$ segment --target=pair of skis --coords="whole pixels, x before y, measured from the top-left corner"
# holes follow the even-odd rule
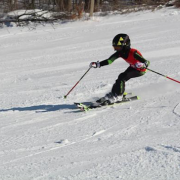
[[[101,104],[97,104],[96,102],[96,106],[93,102],[91,105],[87,105],[83,103],[74,103],[77,107],[83,111],[87,111],[91,109],[98,108],[104,106],[112,106],[117,104],[121,104],[122,103],[131,101],[139,99],[138,96],[132,96],[127,98],[126,98],[113,104],[107,104],[109,105]],[[89,67],[89,68],[85,73],[79,80],[70,90],[64,97],[64,98],[68,98],[67,97],[71,92],[78,84],[90,70],[93,67]],[[178,83],[180,83],[180,81],[178,81],[174,79],[164,75],[148,68],[145,68],[148,70],[152,72],[162,76],[169,79],[174,81]]]
[[[136,100],[140,99],[139,98],[138,96],[133,96],[132,93],[124,93],[123,96],[122,100],[118,101],[115,101],[117,102],[111,104],[103,103],[103,104],[95,102],[83,103],[79,103],[75,102],[74,104],[82,111],[85,111],[86,112],[92,109],[94,109],[107,106],[112,106],[128,102]]]

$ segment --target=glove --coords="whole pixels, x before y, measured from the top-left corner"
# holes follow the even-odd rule
[[[135,67],[139,69],[143,69],[146,68],[145,64],[140,62],[137,62],[135,65]]]
[[[148,67],[149,63],[149,61],[144,62],[146,63],[137,62],[135,65],[136,68],[141,69],[146,69]]]
[[[100,68],[100,62],[98,61],[96,62],[91,62],[89,66],[90,68],[94,67],[92,68]]]

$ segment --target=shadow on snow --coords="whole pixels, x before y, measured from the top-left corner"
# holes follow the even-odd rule
[[[37,113],[42,112],[48,112],[61,110],[66,109],[76,109],[76,107],[72,104],[73,105],[69,104],[62,104],[60,105],[41,105],[26,107],[18,107],[7,109],[0,109],[0,112],[15,111],[36,111]]]

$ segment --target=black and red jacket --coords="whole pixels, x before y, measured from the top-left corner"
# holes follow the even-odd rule
[[[114,62],[116,59],[121,57],[122,58],[132,67],[139,71],[144,72],[147,70],[145,69],[140,69],[136,68],[135,64],[139,62],[148,64],[148,66],[150,62],[143,58],[142,54],[137,50],[132,48],[132,49],[130,48],[122,51],[118,51],[112,55],[107,59],[100,62],[100,66],[103,66],[108,65]]]

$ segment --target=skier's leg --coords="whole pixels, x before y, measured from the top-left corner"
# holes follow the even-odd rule
[[[126,74],[124,73],[126,72],[122,73],[118,76],[118,78],[115,82],[113,86],[111,91],[113,95],[121,96],[124,92],[125,90],[125,80]]]
[[[105,103],[103,102],[109,101],[109,103],[113,103],[122,99],[122,96],[125,90],[125,82],[132,78],[138,77],[143,75],[145,74],[131,67],[128,67],[125,72],[121,73],[118,77],[118,78],[114,84],[110,93],[107,94],[103,97],[96,101],[96,102],[101,103]]]
[[[141,72],[131,67],[128,67],[127,70],[119,75],[118,78],[114,84],[111,91],[114,95],[118,96],[122,96],[125,90],[125,82],[132,78],[139,77],[145,74],[144,72]]]

